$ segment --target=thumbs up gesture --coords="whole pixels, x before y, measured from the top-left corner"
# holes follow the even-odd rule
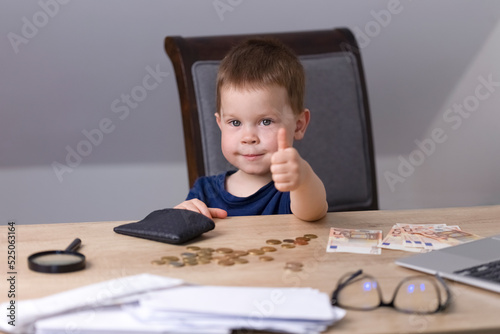
[[[273,155],[271,159],[271,168],[272,178],[275,183],[276,190],[283,192],[296,190],[302,183],[303,160],[296,149],[292,147],[287,138],[287,133],[285,128],[280,128],[277,135],[278,149]]]

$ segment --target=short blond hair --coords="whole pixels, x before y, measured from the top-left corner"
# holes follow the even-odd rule
[[[287,93],[290,105],[296,116],[304,110],[305,78],[304,70],[298,58],[292,50],[281,42],[275,39],[267,38],[254,38],[246,40],[232,48],[222,61],[219,68],[217,78],[217,108],[216,112],[220,114],[221,102],[221,91],[223,87],[245,88],[262,88],[272,85],[277,85],[285,88]]]

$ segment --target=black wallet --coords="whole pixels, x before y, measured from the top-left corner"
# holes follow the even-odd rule
[[[215,228],[213,220],[199,213],[188,210],[168,208],[167,209],[157,210],[152,212],[143,219],[137,222],[120,225],[113,229],[116,233],[173,244],[180,244],[199,236],[204,233]]]

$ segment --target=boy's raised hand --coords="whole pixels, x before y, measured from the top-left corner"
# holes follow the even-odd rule
[[[283,192],[296,190],[300,185],[302,180],[302,165],[303,161],[296,149],[291,146],[287,139],[286,128],[280,128],[277,135],[278,147],[278,151],[274,153],[271,159],[271,168],[272,178],[275,183],[276,190]]]

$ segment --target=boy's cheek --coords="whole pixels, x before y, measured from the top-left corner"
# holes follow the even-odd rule
[[[227,145],[231,143],[233,143],[238,139],[229,131],[222,131],[221,134],[221,141],[222,143]]]

